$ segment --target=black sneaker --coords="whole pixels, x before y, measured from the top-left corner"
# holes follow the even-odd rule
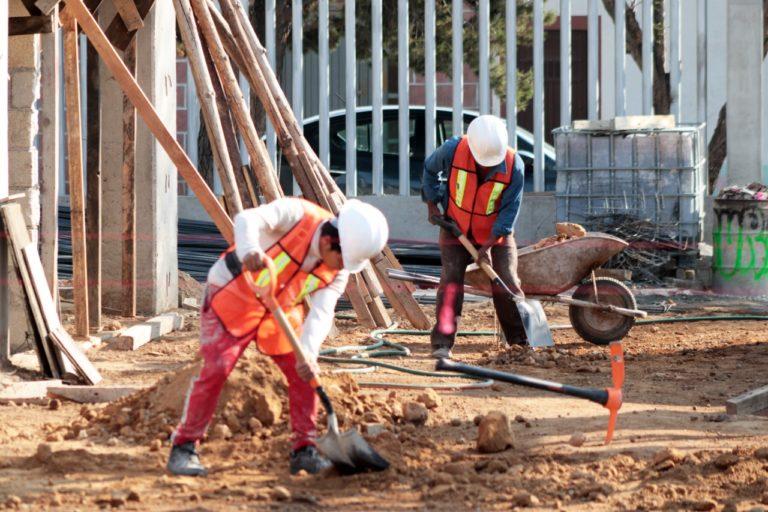
[[[316,474],[331,467],[332,463],[318,452],[315,446],[308,445],[291,452],[290,457],[290,473],[294,475],[303,470],[311,474]]]
[[[187,443],[173,446],[171,452],[167,465],[167,469],[175,475],[184,476],[207,476],[207,469],[200,463],[199,457],[196,451],[194,442]]]

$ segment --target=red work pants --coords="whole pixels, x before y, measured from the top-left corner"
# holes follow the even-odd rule
[[[187,396],[181,421],[173,435],[173,445],[179,445],[192,441],[198,441],[203,437],[216,409],[219,398],[226,380],[243,352],[253,339],[249,337],[237,338],[227,333],[220,321],[209,305],[210,299],[219,288],[212,285],[208,285],[200,319],[200,328],[201,354],[204,360],[204,364],[198,377],[193,379]],[[293,449],[295,450],[307,445],[314,445],[316,436],[317,398],[312,387],[298,376],[295,369],[296,360],[293,353],[271,357],[282,371],[288,384],[291,428],[293,432]]]

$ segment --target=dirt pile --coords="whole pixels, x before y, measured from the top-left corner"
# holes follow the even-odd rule
[[[163,377],[152,387],[114,402],[99,410],[92,407],[82,407],[80,418],[71,423],[63,436],[68,439],[111,438],[123,442],[144,444],[167,440],[180,418],[191,380],[199,374],[202,362],[198,361],[171,375]],[[254,350],[248,350],[241,358],[225,384],[209,433],[211,439],[227,439],[244,440],[256,436],[264,438],[288,432],[288,410],[287,387],[281,372],[269,358]],[[391,418],[387,411],[394,409],[381,399],[374,401],[371,397],[362,395],[354,379],[346,375],[325,377],[325,387],[330,396],[342,424],[362,423],[375,412]]]
[[[483,354],[479,364],[483,366],[490,366],[501,367],[514,364],[548,369],[556,367],[581,373],[610,373],[609,355],[607,347],[595,347],[581,348],[576,351],[555,347],[542,348],[535,351],[521,345],[512,345],[496,351],[489,351]],[[626,354],[625,359],[631,359],[631,355]]]

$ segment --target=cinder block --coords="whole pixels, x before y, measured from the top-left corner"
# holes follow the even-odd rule
[[[32,147],[34,137],[37,132],[36,116],[32,116],[32,111],[28,109],[9,109],[8,116],[8,138],[9,149],[18,149],[27,150]]]
[[[35,103],[40,97],[40,75],[35,69],[24,69],[22,70],[15,70],[11,72],[10,79],[10,100],[12,108],[35,110]]]
[[[41,41],[39,33],[34,35],[16,36],[9,38],[8,47],[8,66],[11,71],[15,68],[19,68],[38,69],[40,64],[40,53]]]
[[[25,150],[9,150],[9,187],[17,189],[25,189],[39,185],[38,153],[36,149],[29,149]]]
[[[40,221],[40,193],[37,187],[31,188],[20,188],[22,189],[12,188],[9,189],[12,194],[21,193],[25,194],[25,196],[16,202],[21,206],[25,224],[30,230],[39,228]]]

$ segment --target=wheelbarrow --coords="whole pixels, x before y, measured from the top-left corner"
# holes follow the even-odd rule
[[[646,317],[647,313],[638,309],[634,295],[624,284],[613,278],[594,276],[594,271],[629,245],[619,238],[599,232],[589,232],[584,236],[570,239],[536,249],[532,245],[518,250],[518,274],[526,297],[544,302],[568,304],[570,323],[579,336],[593,344],[604,345],[623,339],[633,326],[636,319]],[[473,264],[468,267],[465,282],[467,292],[480,295],[490,296],[491,284],[484,272]],[[437,278],[401,271],[392,271],[390,277],[431,285],[440,283]],[[575,287],[573,293],[569,295],[564,293]]]

